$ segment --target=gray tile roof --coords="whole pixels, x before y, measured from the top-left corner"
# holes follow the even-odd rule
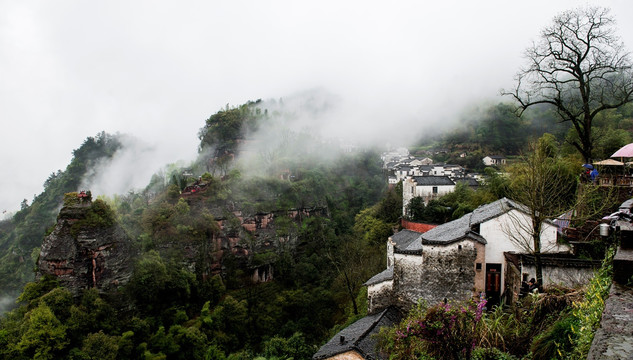
[[[461,178],[454,181],[457,183],[463,183],[468,186],[477,187],[481,185],[479,183],[476,179],[472,178]]]
[[[471,213],[472,217],[471,222],[473,224],[479,224],[488,220],[496,217],[502,214],[511,210],[515,209],[528,213],[528,208],[524,205],[520,204],[505,197],[501,199],[491,203],[480,206]]]
[[[356,351],[366,359],[371,360],[386,359],[389,357],[377,352],[378,339],[374,335],[378,333],[381,327],[385,327],[392,326],[400,321],[401,315],[395,307],[389,307],[383,311],[375,314],[369,315],[355,322],[338,333],[317,351],[313,356],[314,360],[325,359],[332,356],[350,351]]]
[[[449,177],[445,176],[414,176],[413,179],[417,184],[418,186],[441,185],[456,185]]]
[[[394,242],[394,249],[403,249],[407,247],[411,243],[420,237],[422,233],[406,229],[403,229],[389,238]]]
[[[434,244],[451,243],[465,238],[469,238],[485,244],[486,240],[477,233],[472,230],[472,226],[487,221],[513,209],[517,209],[526,212],[526,207],[506,198],[504,198],[491,203],[480,206],[472,212],[465,215],[460,218],[438,226],[421,235],[422,240],[422,244]]]
[[[387,269],[382,272],[375,275],[365,282],[363,285],[368,286],[376,284],[393,279],[393,267]]]
[[[394,246],[394,253],[400,253],[413,254],[421,252],[421,244],[420,237],[422,233],[413,231],[411,230],[405,229],[391,236],[391,240],[395,243]]]
[[[471,231],[470,217],[472,213],[469,213],[460,218],[438,226],[430,230],[422,235],[422,239],[420,246],[424,243],[429,244],[435,244],[450,243],[465,238]]]

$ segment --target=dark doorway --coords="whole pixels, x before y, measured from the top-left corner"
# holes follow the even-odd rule
[[[486,297],[488,302],[487,305],[488,309],[492,308],[492,306],[500,304],[501,288],[501,264],[486,264]]]

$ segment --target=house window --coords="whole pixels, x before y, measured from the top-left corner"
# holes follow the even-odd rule
[[[476,263],[476,270],[481,271],[482,269],[482,263]]]
[[[435,185],[432,189],[433,194],[437,194],[438,192],[438,187],[436,186]]]

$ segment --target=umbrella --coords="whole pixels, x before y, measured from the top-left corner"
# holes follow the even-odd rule
[[[592,170],[594,169],[593,165],[589,164],[583,164],[582,167]]]
[[[595,162],[594,165],[609,166],[624,166],[624,163],[611,159],[607,159],[597,162]]]
[[[633,157],[633,143],[631,143],[624,146],[614,153],[611,157]]]

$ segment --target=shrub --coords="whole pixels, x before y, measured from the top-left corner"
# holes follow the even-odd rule
[[[425,353],[433,357],[445,359],[453,359],[470,358],[472,352],[475,347],[477,338],[477,328],[482,318],[486,300],[482,298],[479,302],[471,301],[460,303],[442,303],[429,308],[421,314],[414,314],[403,321],[395,330],[393,334],[393,343],[388,346],[396,358],[416,358]]]
[[[578,323],[578,326],[571,325],[571,330],[574,334],[570,338],[573,351],[570,358],[586,358],[593,340],[594,334],[600,323],[605,304],[605,300],[608,296],[610,287],[612,282],[612,261],[615,254],[615,247],[611,247],[607,251],[605,258],[601,267],[596,273],[589,284],[583,301],[574,303],[573,306],[572,315]],[[565,354],[561,351],[561,358]]]
[[[568,351],[572,350],[569,339],[573,334],[572,330],[577,323],[576,318],[570,314],[566,314],[553,324],[541,334],[535,338],[531,346],[531,351],[534,359],[553,359],[558,358],[562,351]]]
[[[510,354],[504,352],[496,348],[477,348],[472,351],[471,358],[473,360],[517,360],[517,357]]]
[[[65,193],[64,196],[63,202],[64,206],[71,206],[78,205],[80,202],[77,192],[68,192],[70,193]]]

